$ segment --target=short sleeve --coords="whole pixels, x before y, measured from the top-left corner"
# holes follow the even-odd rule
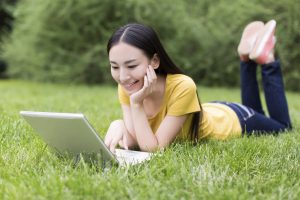
[[[121,85],[118,85],[118,92],[119,100],[120,104],[126,105],[130,105],[130,102],[128,94],[125,92]]]
[[[184,77],[181,81],[177,82],[173,87],[172,91],[170,95],[168,105],[167,114],[173,116],[178,116],[186,114],[200,111],[200,107],[197,95],[197,88],[194,82],[191,78],[187,77]]]

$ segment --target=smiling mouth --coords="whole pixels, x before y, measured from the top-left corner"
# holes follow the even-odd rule
[[[131,87],[137,83],[138,81],[139,83],[138,79],[137,81],[135,81],[129,84],[124,85],[125,88],[130,89],[131,89]]]

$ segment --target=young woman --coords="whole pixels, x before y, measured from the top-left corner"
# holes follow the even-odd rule
[[[192,79],[185,75],[174,63],[164,49],[157,35],[152,28],[139,24],[127,24],[114,32],[109,41],[107,47],[112,76],[118,84],[118,92],[124,118],[112,122],[105,137],[105,143],[113,152],[117,144],[126,149],[137,148],[143,151],[154,151],[166,147],[176,139],[186,140],[190,139],[196,142],[201,139],[225,139],[255,132],[274,133],[291,128],[291,124],[283,84],[279,61],[274,59],[275,33],[276,22],[272,20],[265,24],[261,22],[253,22],[247,25],[243,33],[238,49],[241,60],[241,78],[242,104],[225,102],[213,102],[201,104],[198,98],[196,85]],[[261,104],[256,76],[257,63],[261,65],[263,84],[266,102],[270,117],[265,116]]]

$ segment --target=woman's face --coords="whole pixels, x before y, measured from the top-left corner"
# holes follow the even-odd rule
[[[144,77],[146,74],[146,69],[150,63],[150,59],[145,55],[143,51],[131,45],[127,44],[123,42],[120,42],[112,47],[109,52],[109,59],[111,67],[111,73],[114,80],[118,83],[124,88],[128,95],[130,95],[136,92],[142,88],[144,83]]]

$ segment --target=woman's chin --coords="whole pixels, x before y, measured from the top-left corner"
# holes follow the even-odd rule
[[[138,85],[140,84],[138,83],[134,85],[130,88],[125,88],[127,87],[124,88],[126,92],[129,96],[132,95],[132,94],[137,92],[142,89],[142,85]]]
[[[140,90],[137,89],[134,89],[130,90],[125,90],[128,96],[129,94],[129,96],[137,92],[138,91]]]

